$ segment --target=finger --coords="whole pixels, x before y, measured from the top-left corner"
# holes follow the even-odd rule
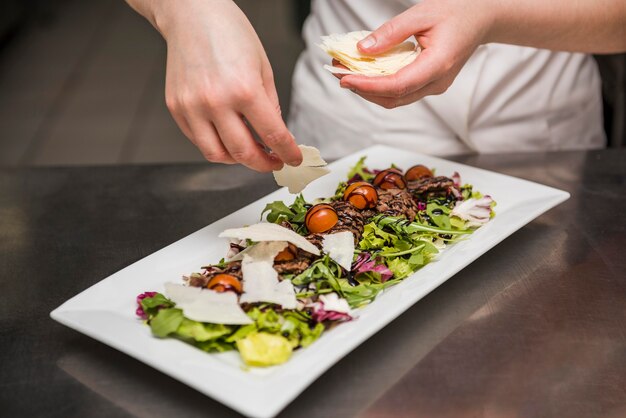
[[[423,29],[419,17],[418,6],[415,6],[398,15],[386,22],[357,44],[357,46],[361,52],[372,55],[382,53],[401,43],[411,36]]]
[[[186,119],[183,114],[176,112],[172,110],[170,113],[181,131],[191,142],[195,144],[195,142],[192,131],[187,120]]]
[[[215,127],[223,144],[230,155],[235,161],[244,165],[247,167],[260,172],[267,172],[276,170],[282,168],[282,163],[279,159],[271,157],[268,153],[264,152],[262,148],[258,146],[251,133],[244,123],[242,118],[239,114],[232,112],[224,112],[216,117],[214,120]]]
[[[260,95],[242,109],[244,115],[264,143],[284,162],[295,167],[302,162],[302,154],[296,143],[294,138],[287,128],[280,115],[276,113],[271,101],[267,96]]]
[[[206,160],[212,162],[228,164],[235,164],[236,162],[227,151],[220,138],[214,125],[205,117],[207,116],[199,111],[190,114],[188,121],[194,139],[192,141],[201,152]]]
[[[387,109],[392,109],[414,103],[427,96],[440,94],[446,89],[437,82],[434,82],[411,94],[401,98],[394,98],[371,95],[355,90],[354,93],[371,102],[379,105]]]
[[[342,64],[337,59],[333,58],[331,64],[335,67],[346,70],[349,70],[349,68]],[[332,73],[334,76],[340,80],[347,74],[333,73]]]
[[[270,68],[269,70],[263,72],[262,78],[265,91],[268,97],[274,108],[279,115],[282,115],[282,112],[275,84],[274,77],[268,62],[267,67]]]
[[[438,63],[438,58],[429,50],[425,49],[414,62],[403,68],[393,75],[378,77],[370,77],[359,75],[348,75],[342,78],[340,84],[342,88],[355,89],[364,93],[373,95],[396,98],[400,98],[413,93],[435,81],[440,77],[440,73],[441,67]]]

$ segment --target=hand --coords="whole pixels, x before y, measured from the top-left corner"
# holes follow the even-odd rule
[[[270,64],[259,39],[246,17],[231,0],[196,1],[192,0],[173,1],[167,0],[160,3],[160,8],[154,12],[155,24],[166,40],[168,49],[166,85],[166,102],[169,110],[182,131],[200,150],[207,160],[226,164],[240,163],[255,170],[263,172],[280,169],[284,162],[293,165],[301,164],[302,155],[281,117],[279,104]],[[263,142],[273,152],[267,152],[262,144],[256,142],[246,122],[251,126]]]
[[[393,75],[381,77],[370,77],[358,75],[345,75],[340,77],[341,87],[350,89],[367,100],[389,109],[415,102],[428,95],[435,95],[444,93],[452,83],[459,72],[474,51],[485,39],[492,18],[485,8],[477,8],[474,2],[462,0],[425,0],[385,23],[357,45],[362,53],[379,54],[404,41],[413,35],[423,49],[415,61]]]

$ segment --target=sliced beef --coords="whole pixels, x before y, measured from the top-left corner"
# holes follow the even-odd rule
[[[322,233],[311,233],[305,238],[322,250],[323,236],[326,235],[346,231],[352,232],[355,240],[355,244],[358,244],[363,232],[366,219],[361,212],[348,202],[342,201],[334,201],[329,204],[336,210],[338,217],[338,221],[336,225],[329,230]]]
[[[435,177],[425,177],[412,181],[408,182],[408,190],[417,198],[426,200],[431,197],[446,196],[449,189],[454,187],[454,181],[450,178],[443,176],[439,176]]]
[[[218,274],[228,274],[242,280],[241,265],[241,261],[233,261],[223,268],[221,268],[214,266],[208,266],[204,267],[205,271],[201,274],[193,274],[189,277],[188,282],[190,286],[199,287],[205,287],[212,278]]]
[[[386,215],[406,218],[413,221],[418,211],[417,205],[408,191],[404,189],[377,189],[378,195],[378,202],[376,207],[377,213],[382,213]]]
[[[311,264],[313,260],[311,258],[303,257],[298,257],[292,260],[274,262],[274,269],[280,274],[299,274],[306,270]]]

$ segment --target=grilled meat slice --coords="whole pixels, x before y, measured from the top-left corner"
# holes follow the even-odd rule
[[[280,274],[299,274],[306,270],[312,263],[313,259],[305,256],[299,256],[292,260],[290,260],[275,262],[273,268]]]
[[[215,266],[207,266],[203,274],[192,274],[188,279],[188,285],[196,287],[205,287],[211,279],[215,276],[219,274],[228,274],[233,276],[242,281],[241,265],[241,261],[233,261],[223,268],[219,268]]]
[[[410,193],[403,189],[377,189],[378,195],[378,200],[376,208],[378,213],[382,213],[386,215],[406,218],[412,221],[415,217],[418,210],[417,206]]]
[[[454,181],[448,177],[442,176],[438,176],[436,177],[425,177],[412,181],[408,182],[408,189],[414,196],[420,199],[427,199],[431,197],[446,196],[450,187],[454,187]]]
[[[342,201],[333,201],[331,204],[338,214],[338,223],[331,229],[330,233],[345,231],[349,231],[353,233],[357,243],[359,241],[364,229],[365,220],[361,212],[348,202]]]
[[[331,234],[346,231],[352,232],[357,245],[363,232],[366,218],[364,217],[362,213],[348,202],[342,201],[333,201],[330,204],[337,213],[338,217],[338,222],[333,228],[323,233],[311,233],[305,238],[322,250],[323,235]]]

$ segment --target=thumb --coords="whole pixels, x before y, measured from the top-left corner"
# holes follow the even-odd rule
[[[417,20],[412,8],[386,22],[357,44],[359,50],[363,53],[373,55],[382,53],[401,43],[411,36],[418,32],[419,29]]]

